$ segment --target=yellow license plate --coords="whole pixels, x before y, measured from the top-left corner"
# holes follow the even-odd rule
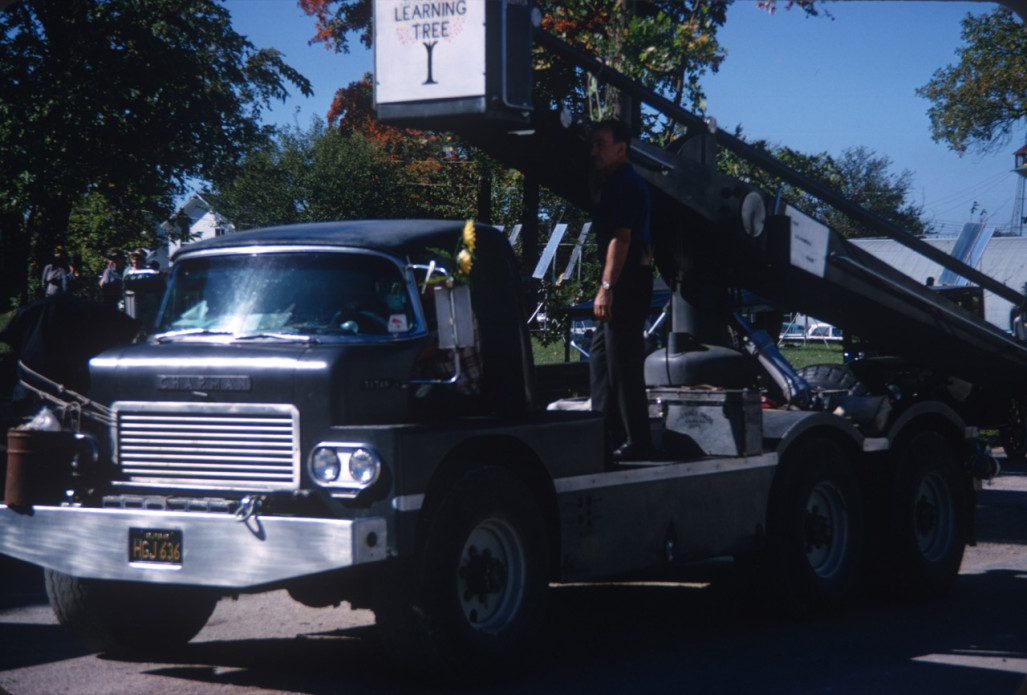
[[[182,530],[130,528],[128,541],[129,561],[133,563],[141,562],[177,566],[182,565],[183,549],[183,535]]]

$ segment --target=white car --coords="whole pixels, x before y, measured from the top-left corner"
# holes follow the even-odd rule
[[[807,340],[841,341],[843,338],[843,330],[830,324],[824,323],[817,323],[808,328],[806,335]]]

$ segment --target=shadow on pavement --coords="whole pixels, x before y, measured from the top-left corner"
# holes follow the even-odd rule
[[[728,693],[874,695],[992,693],[1013,695],[1024,680],[1027,658],[1022,599],[1027,589],[1027,575],[1004,570],[961,577],[951,597],[935,603],[902,603],[862,600],[835,614],[807,620],[780,620],[748,609],[745,597],[723,587],[688,584],[603,585],[555,587],[551,594],[548,625],[534,658],[523,672],[509,681],[469,691],[487,693],[610,693],[689,692],[717,695]],[[294,639],[246,640],[192,644],[147,669],[146,673],[187,682],[237,686],[287,693],[422,693],[435,691],[401,677],[375,640],[373,628],[367,627],[304,635]]]

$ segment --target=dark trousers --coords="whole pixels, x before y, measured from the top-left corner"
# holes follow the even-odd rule
[[[648,412],[648,404],[644,376],[645,347],[644,328],[652,293],[652,279],[646,268],[643,277],[619,281],[614,293],[611,321],[598,323],[593,334],[589,354],[592,410],[604,413],[609,448],[615,448],[625,440],[633,446],[645,448],[651,446]]]

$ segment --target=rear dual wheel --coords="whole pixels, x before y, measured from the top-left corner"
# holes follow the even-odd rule
[[[782,462],[771,503],[768,530],[772,559],[777,568],[775,584],[791,607],[806,611],[830,608],[850,597],[854,591],[860,571],[863,543],[863,519],[858,484],[848,458],[838,444],[828,438],[815,438],[795,445]]]
[[[949,591],[957,578],[967,540],[967,515],[969,511],[968,486],[960,469],[957,453],[949,442],[938,432],[925,430],[911,437],[897,450],[897,466],[887,526],[879,540],[883,546],[883,567],[879,568],[885,590],[913,598],[928,598],[942,595]]]

